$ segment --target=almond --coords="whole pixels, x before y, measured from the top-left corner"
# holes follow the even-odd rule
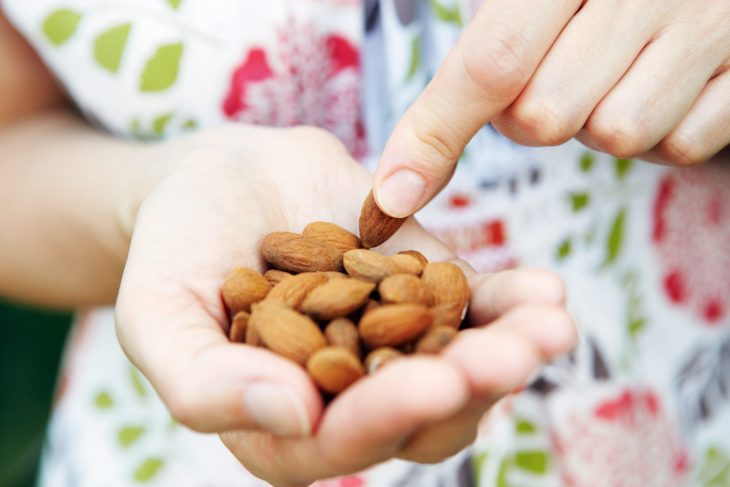
[[[369,299],[363,310],[364,314],[369,312],[381,306],[381,303],[374,299]]]
[[[416,276],[420,276],[425,265],[415,257],[409,254],[402,254],[398,253],[389,257],[391,261],[395,263],[401,273],[411,274]]]
[[[306,364],[308,372],[320,388],[327,392],[334,394],[341,392],[364,375],[364,368],[358,357],[345,348],[339,347],[325,347],[314,352],[309,359]]]
[[[376,204],[372,191],[370,191],[363,204],[359,220],[359,230],[362,243],[365,248],[375,247],[385,242],[401,227],[406,220],[405,218],[394,218],[384,213]]]
[[[328,341],[329,345],[342,347],[347,349],[357,356],[360,356],[360,351],[359,336],[357,328],[353,322],[346,318],[338,318],[331,321],[325,328],[324,333]]]
[[[431,325],[432,318],[429,309],[423,305],[411,304],[385,304],[365,314],[360,321],[359,328],[360,334],[365,343],[372,347],[391,346],[399,346],[416,338]]]
[[[327,271],[325,272],[321,272],[322,275],[326,276],[328,280],[337,279],[347,278],[350,277],[346,274],[342,272],[331,271]]]
[[[434,305],[453,305],[456,309],[463,310],[468,303],[470,298],[470,292],[468,282],[462,270],[457,266],[453,264],[445,262],[429,263],[424,269],[422,276],[422,280],[433,296],[433,301]]]
[[[233,313],[241,311],[249,311],[252,304],[263,299],[267,294],[271,287],[268,281],[258,272],[252,269],[239,267],[232,270],[226,278],[223,285],[222,292],[225,303]]]
[[[259,335],[254,325],[249,318],[246,331],[245,340],[245,344],[256,347],[264,347],[265,344]]]
[[[332,280],[313,289],[307,296],[302,304],[302,311],[316,319],[323,320],[328,320],[348,315],[366,304],[370,295],[376,284],[348,278]]]
[[[377,283],[387,276],[398,273],[398,268],[396,264],[386,256],[370,250],[364,249],[358,249],[349,251],[344,254],[343,262],[346,270],[349,275],[355,278]]]
[[[327,277],[324,273],[312,272],[307,272],[296,275],[291,275],[283,280],[273,287],[266,297],[266,300],[279,301],[285,304],[292,309],[299,309],[306,296],[310,291],[328,281]]]
[[[396,255],[409,255],[416,258],[421,264],[422,267],[425,267],[429,262],[427,258],[420,252],[415,250],[403,250],[405,251],[401,251]]]
[[[458,330],[461,326],[463,320],[467,310],[467,305],[462,306],[458,303],[454,304],[443,304],[434,306],[430,309],[433,316],[433,326],[447,326]]]
[[[326,340],[319,328],[311,319],[275,301],[264,301],[253,305],[250,321],[267,347],[276,353],[303,365],[315,351],[326,346]]]
[[[229,337],[230,341],[237,343],[243,343],[245,342],[249,318],[250,318],[250,314],[244,311],[240,311],[233,317],[231,325],[229,332]]]
[[[369,374],[372,374],[387,363],[394,359],[402,357],[403,353],[396,349],[391,347],[381,347],[373,350],[368,354],[365,360],[365,368]]]
[[[272,287],[275,286],[285,278],[293,275],[293,274],[283,271],[276,269],[270,269],[264,273],[264,276],[268,281]]]
[[[431,297],[429,291],[423,283],[417,276],[410,274],[394,274],[383,279],[380,283],[378,289],[383,303],[410,303],[421,304],[427,306],[431,305]]]
[[[302,232],[304,236],[325,242],[335,247],[343,252],[362,247],[360,239],[354,234],[335,224],[326,222],[314,222],[307,225]]]
[[[439,326],[437,327],[433,327],[419,339],[415,347],[415,352],[418,353],[437,354],[448,345],[458,332],[453,327],[445,326]]]
[[[266,236],[262,242],[261,251],[265,260],[280,270],[292,272],[323,271],[339,271],[342,267],[342,252],[333,246],[318,240],[286,232],[275,232]]]

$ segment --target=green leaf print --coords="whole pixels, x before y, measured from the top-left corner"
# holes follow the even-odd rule
[[[82,15],[72,9],[63,8],[55,10],[48,15],[45,19],[42,26],[43,32],[47,40],[52,44],[56,46],[60,46],[70,39],[76,31]]]
[[[730,486],[730,457],[725,453],[715,447],[711,447],[705,453],[698,475],[701,487],[726,487]]]
[[[142,75],[140,83],[140,90],[143,92],[158,92],[167,90],[177,81],[180,61],[184,48],[183,43],[175,43],[166,45],[160,46],[155,53],[147,62]]]
[[[580,160],[580,167],[581,171],[587,173],[591,171],[594,165],[595,161],[594,157],[591,153],[585,152]]]
[[[147,397],[147,391],[145,386],[141,375],[137,368],[130,366],[129,373],[130,379],[133,387],[138,396],[143,397]]]
[[[603,266],[608,266],[614,263],[619,255],[623,245],[625,230],[625,220],[627,211],[626,208],[622,208],[616,215],[611,226],[606,243],[606,255]]]
[[[570,238],[568,237],[561,242],[558,247],[556,253],[556,260],[561,261],[569,257],[572,251],[572,243]]]
[[[138,483],[145,483],[151,481],[159,471],[164,464],[162,459],[155,457],[150,457],[137,467],[133,475],[134,481]]]
[[[583,192],[576,193],[571,193],[570,195],[572,210],[575,213],[580,212],[589,205],[590,201],[590,194]]]
[[[416,73],[420,64],[421,48],[421,36],[415,36],[412,41],[411,46],[411,60],[406,77],[405,81],[408,82],[411,80]]]
[[[115,404],[110,394],[106,391],[101,391],[94,397],[94,405],[99,409],[108,409],[110,408]]]
[[[458,25],[462,25],[462,19],[460,9],[458,3],[450,8],[446,7],[437,0],[431,0],[431,5],[437,18],[445,22],[453,23]]]
[[[623,181],[631,170],[633,166],[633,161],[629,159],[625,159],[617,158],[615,161],[615,170],[616,176],[619,181]]]
[[[94,59],[101,67],[112,73],[117,73],[131,28],[131,23],[125,23],[108,29],[97,36],[94,42]]]
[[[172,8],[176,10],[178,9],[180,5],[182,0],[166,0],[166,1],[170,6]]]
[[[472,470],[473,478],[478,482],[481,477],[488,458],[488,452],[478,452],[473,455],[471,460],[472,462]]]
[[[125,426],[118,431],[117,438],[118,442],[122,448],[128,448],[138,440],[142,435],[145,431],[145,428],[141,426]]]
[[[166,128],[169,122],[173,118],[173,113],[168,113],[155,118],[152,125],[154,134],[157,136],[163,136]]]
[[[196,120],[191,118],[192,119],[188,119],[181,125],[181,129],[185,131],[194,130],[198,127],[198,124]]]
[[[529,471],[534,474],[545,474],[548,469],[548,457],[545,451],[520,451],[515,454],[515,465],[523,470]]]
[[[518,435],[530,435],[536,433],[537,429],[536,425],[530,421],[522,418],[517,418],[515,424],[515,430]]]

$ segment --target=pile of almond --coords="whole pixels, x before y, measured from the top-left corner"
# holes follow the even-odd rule
[[[388,361],[409,353],[437,353],[448,344],[461,327],[470,297],[467,281],[460,268],[450,263],[431,263],[418,251],[405,251],[389,256],[364,248],[381,244],[396,231],[402,222],[382,214],[369,195],[360,218],[362,240],[352,233],[332,223],[316,222],[307,225],[301,234],[286,232],[272,232],[262,241],[261,254],[271,267],[263,274],[248,268],[234,268],[223,284],[223,298],[232,315],[229,337],[231,341],[264,347],[305,367],[318,386],[326,393],[337,394],[367,373],[372,373]]]

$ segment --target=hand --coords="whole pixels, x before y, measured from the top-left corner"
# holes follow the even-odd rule
[[[474,438],[478,421],[492,403],[526,381],[540,363],[568,350],[576,340],[573,324],[563,308],[564,294],[560,280],[544,271],[515,271],[479,276],[469,271],[473,295],[471,315],[474,322],[491,326],[463,332],[442,357],[406,358],[363,380],[341,395],[324,411],[319,393],[302,368],[265,350],[227,342],[225,313],[219,290],[228,271],[235,265],[263,268],[257,251],[262,237],[275,230],[300,231],[309,221],[328,220],[353,230],[362,202],[370,187],[371,178],[330,134],[311,128],[275,129],[230,126],[172,144],[171,154],[183,154],[139,208],[117,306],[117,334],[127,355],[147,376],[174,416],[186,426],[201,432],[220,432],[224,443],[251,472],[277,485],[304,485],[318,479],[357,471],[395,456],[428,462],[440,460],[460,450]],[[435,261],[453,259],[451,252],[410,220],[382,250],[389,252],[414,247]]]
[[[633,157],[679,165],[692,165],[708,159],[730,143],[730,2],[723,0],[641,0],[629,2],[606,0],[486,0],[427,88],[399,121],[382,155],[376,175],[375,198],[383,210],[395,217],[408,216],[431,200],[447,182],[466,144],[483,125],[489,122],[513,141],[527,145],[559,145],[575,137],[590,147],[621,157]]]

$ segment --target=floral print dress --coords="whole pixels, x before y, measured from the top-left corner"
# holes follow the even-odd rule
[[[354,476],[319,482],[318,486],[530,486],[619,487],[730,486],[730,164],[720,162],[689,170],[674,170],[592,152],[573,142],[557,148],[532,149],[513,145],[486,125],[468,147],[448,188],[418,216],[424,225],[482,272],[524,265],[549,267],[562,274],[569,288],[569,307],[580,325],[580,346],[569,356],[547,366],[525,390],[499,403],[485,420],[475,445],[443,463],[427,467],[394,460]],[[311,124],[333,131],[370,168],[398,117],[424,87],[479,4],[460,0],[215,0],[0,0],[7,16],[33,44],[90,123],[119,136],[153,140],[228,121],[284,126]],[[112,309],[80,310],[62,370],[40,478],[41,486],[256,486],[264,484],[245,471],[214,435],[196,434],[175,423],[144,378],[127,362],[114,337]]]

